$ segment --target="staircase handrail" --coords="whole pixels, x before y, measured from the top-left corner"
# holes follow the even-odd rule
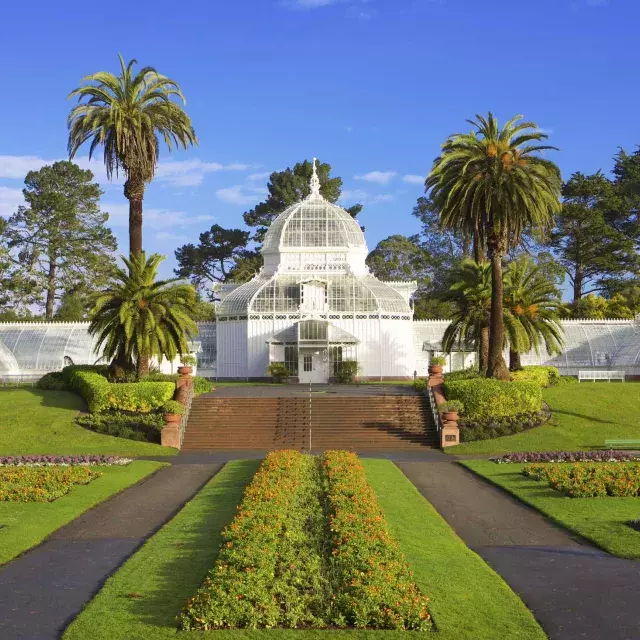
[[[182,445],[187,424],[192,403],[194,395],[194,387],[193,382],[187,386],[187,395],[184,406],[184,411],[180,423],[179,433],[179,437],[180,447]]]
[[[438,433],[441,429],[441,418],[440,414],[437,409],[437,406],[434,394],[431,386],[427,385],[426,392],[429,402],[430,407],[433,417],[436,430]]]

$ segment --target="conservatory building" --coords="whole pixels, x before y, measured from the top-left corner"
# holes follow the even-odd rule
[[[414,370],[411,297],[416,288],[416,282],[383,282],[373,276],[364,262],[369,252],[359,225],[347,211],[322,197],[314,163],[309,196],[281,213],[267,231],[262,248],[264,267],[254,279],[242,285],[223,285],[218,288],[221,299],[217,309],[217,376],[223,378],[264,378],[271,362],[283,362],[301,383],[324,383],[335,377],[344,361],[357,361],[361,378],[404,378],[413,376]]]

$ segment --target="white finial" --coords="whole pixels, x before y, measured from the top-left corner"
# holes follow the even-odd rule
[[[320,196],[320,182],[317,174],[316,163],[316,159],[314,156],[313,161],[313,167],[312,176],[310,182],[310,197],[316,196]]]

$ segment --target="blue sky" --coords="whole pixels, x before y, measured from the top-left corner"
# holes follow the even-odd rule
[[[34,3],[7,3],[3,8],[0,50],[4,99],[0,103],[0,215],[8,216],[20,202],[25,171],[66,155],[67,95],[85,74],[101,70],[117,71],[117,52],[151,66],[181,83],[201,146],[169,156],[164,150],[156,181],[148,188],[145,200],[144,246],[168,255],[165,274],[173,267],[173,250],[216,222],[224,226],[243,226],[241,214],[264,197],[267,174],[314,155],[332,164],[334,174],[344,177],[345,205],[361,200],[369,247],[393,233],[412,234],[420,228],[410,212],[423,189],[422,181],[447,134],[468,129],[465,119],[492,109],[503,120],[519,112],[538,123],[562,151],[552,154],[567,178],[572,171],[609,170],[617,146],[631,149],[640,143],[639,85],[640,51],[637,42],[640,5],[636,0],[266,0],[111,1],[107,5],[63,0],[54,3],[38,0]],[[108,185],[100,160],[91,166],[105,190],[102,207],[109,212],[122,249],[127,249],[126,206],[121,184]]]

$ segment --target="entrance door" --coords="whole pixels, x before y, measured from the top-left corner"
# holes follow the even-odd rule
[[[324,360],[321,350],[301,350],[299,356],[299,371],[298,375],[300,383],[325,383],[328,381],[327,368],[327,364]]]

